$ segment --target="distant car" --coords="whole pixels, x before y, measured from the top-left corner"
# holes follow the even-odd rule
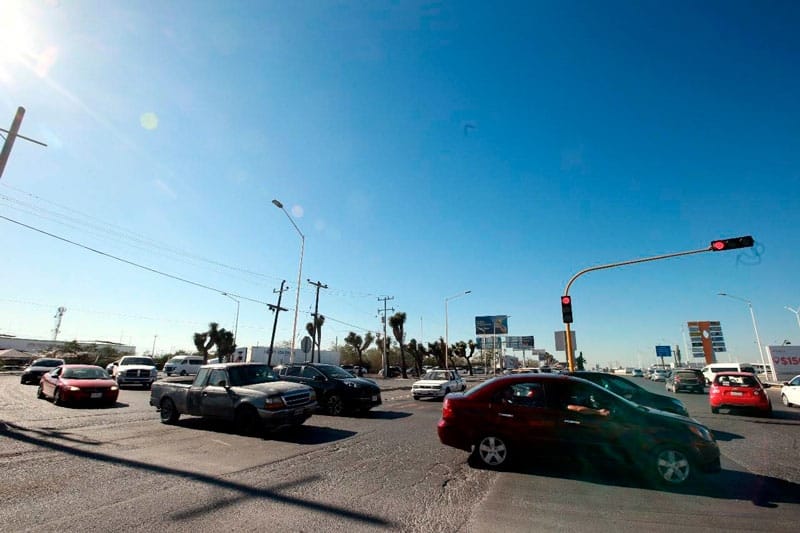
[[[64,364],[50,371],[42,376],[37,394],[38,398],[51,398],[54,404],[59,405],[70,403],[91,403],[109,406],[114,405],[117,401],[119,389],[117,384],[102,367],[94,365],[70,364]]]
[[[119,362],[113,369],[113,376],[120,387],[124,385],[141,385],[150,390],[153,382],[158,378],[158,372],[155,361],[151,357],[145,356],[126,356],[121,358]]]
[[[674,369],[666,379],[665,386],[666,390],[676,393],[685,390],[702,393],[704,392],[705,377],[699,369]]]
[[[710,363],[701,370],[706,379],[706,384],[710,386],[713,381],[716,374],[722,372],[742,372],[755,374],[756,370],[750,363]]]
[[[163,371],[168,377],[174,374],[179,376],[196,375],[201,367],[205,364],[202,357],[196,356],[174,356],[164,364]]]
[[[21,384],[38,384],[43,375],[53,370],[54,368],[65,364],[64,359],[58,358],[40,358],[31,362],[29,366],[25,368],[21,376],[20,381]]]
[[[716,374],[709,391],[709,402],[712,413],[718,413],[720,408],[746,409],[754,411],[763,416],[770,417],[772,413],[772,406],[766,391],[761,383],[754,374],[747,372],[725,372]]]
[[[422,376],[420,380],[413,383],[411,390],[413,399],[418,400],[422,398],[443,398],[448,394],[452,392],[461,392],[467,389],[467,385],[457,371],[451,370],[430,370]]]
[[[632,402],[652,408],[681,415],[688,416],[688,412],[684,404],[676,398],[669,396],[653,393],[647,390],[623,376],[601,372],[587,371],[577,371],[569,374],[592,382]]]
[[[668,373],[665,369],[653,369],[650,379],[656,382],[662,382],[666,381]]]
[[[713,435],[707,428],[695,420],[641,407],[590,382],[571,376],[547,374],[517,374],[488,380],[464,393],[452,393],[444,399],[441,418],[436,427],[441,444],[471,452],[470,465],[502,470],[515,458],[530,457],[533,449],[538,460],[553,457],[591,457],[633,466],[648,478],[665,485],[679,485],[685,482],[697,471],[716,472],[720,471],[720,452]]]
[[[314,389],[318,403],[329,415],[337,416],[350,412],[363,412],[382,404],[380,387],[371,379],[355,377],[347,371],[335,365],[316,363],[297,363],[274,367],[274,372],[278,375],[279,379],[304,384]]]
[[[781,389],[781,399],[783,404],[788,407],[791,406],[800,406],[800,375],[799,375],[784,383]]]
[[[398,377],[402,376],[402,369],[397,366],[388,366],[388,377],[391,378]],[[384,377],[384,369],[381,369],[378,373],[378,377]]]
[[[633,377],[643,377],[644,375],[644,373],[642,369],[636,368],[632,370],[631,375]]]

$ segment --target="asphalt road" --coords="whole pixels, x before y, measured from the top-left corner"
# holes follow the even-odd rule
[[[263,438],[238,436],[229,425],[184,417],[176,427],[160,424],[156,410],[148,405],[149,391],[124,388],[116,408],[100,409],[59,407],[35,398],[35,387],[20,385],[17,376],[2,375],[0,387],[0,531],[111,531],[365,531],[388,530],[411,531],[671,531],[702,530],[795,531],[800,519],[800,463],[797,459],[800,433],[800,409],[785,409],[771,391],[776,416],[772,420],[709,412],[706,395],[680,394],[693,416],[714,430],[723,453],[723,471],[679,490],[651,490],[634,476],[612,467],[571,462],[556,465],[533,458],[515,471],[499,473],[472,469],[466,463],[466,453],[440,445],[434,429],[442,407],[439,401],[413,401],[403,380],[387,380],[383,406],[364,417],[313,416],[300,431]],[[660,393],[664,386],[635,380]]]

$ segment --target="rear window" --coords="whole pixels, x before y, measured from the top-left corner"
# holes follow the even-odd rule
[[[757,387],[758,383],[754,376],[732,376],[723,375],[717,376],[716,381],[719,386],[741,387]]]
[[[696,378],[697,374],[695,372],[685,371],[681,371],[676,373],[677,376],[683,378]]]
[[[751,366],[749,366],[741,365],[740,367],[742,372],[756,373],[755,372],[755,368]]]
[[[739,371],[737,368],[733,367],[712,367],[709,369],[713,372],[711,373],[730,372],[735,372]]]

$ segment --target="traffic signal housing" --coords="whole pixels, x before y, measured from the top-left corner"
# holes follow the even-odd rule
[[[564,324],[573,322],[572,303],[571,296],[565,295],[561,297],[562,316]]]
[[[734,238],[716,240],[712,241],[710,247],[712,251],[724,251],[734,249],[750,247],[754,246],[754,240],[752,236],[743,236]]]

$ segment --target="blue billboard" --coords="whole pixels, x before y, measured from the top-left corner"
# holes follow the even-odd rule
[[[508,315],[498,315],[496,316],[481,316],[475,317],[476,333],[478,335],[503,335],[508,334]]]

